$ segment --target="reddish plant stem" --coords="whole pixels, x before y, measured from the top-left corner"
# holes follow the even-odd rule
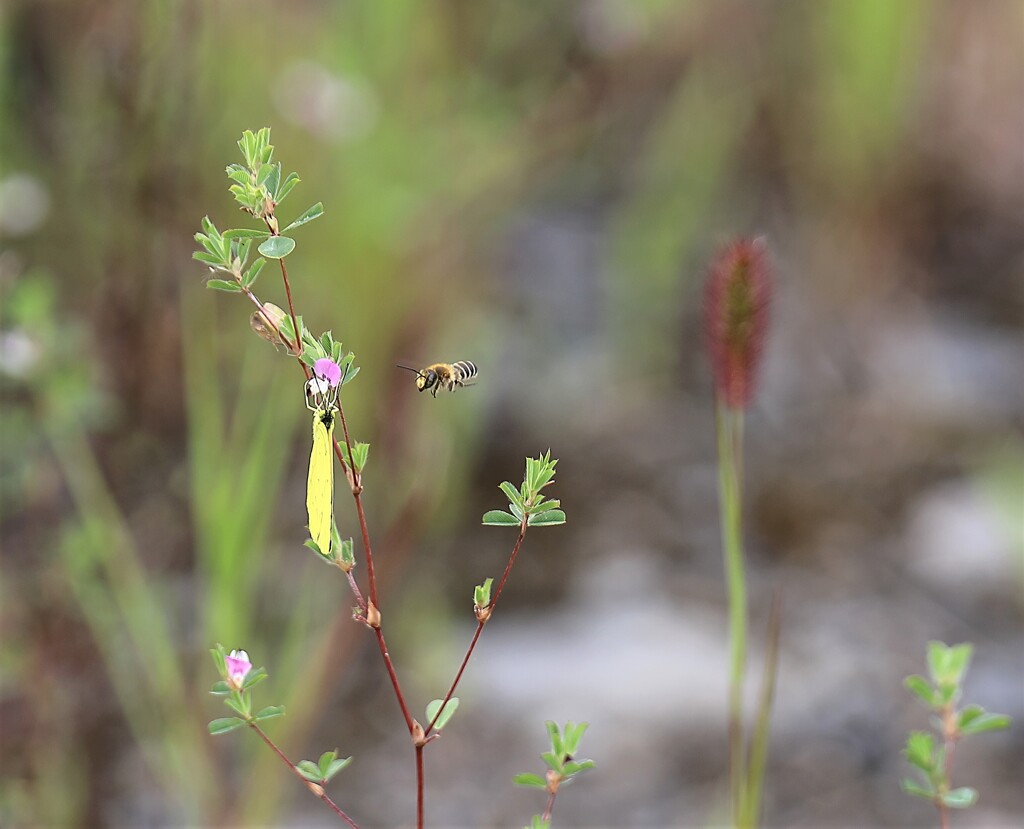
[[[299,355],[302,353],[302,347],[301,332],[299,329],[293,303],[292,295],[286,267],[283,259],[278,259],[280,266],[289,310],[296,339],[296,344]]]
[[[557,792],[550,792],[549,798],[542,816],[542,820],[550,821],[553,813],[554,804]]]
[[[454,693],[468,664],[483,630],[486,621],[479,621],[471,642],[454,679],[446,694],[438,711],[425,730],[425,736],[429,736],[436,722]],[[526,524],[521,524],[520,533],[512,550],[503,575],[493,598],[488,607],[493,612],[525,536]]]
[[[476,646],[485,624],[483,621],[478,621],[477,627],[471,642],[452,683],[443,699],[437,713],[428,725],[425,731],[425,735],[429,736],[436,722],[441,715],[448,702],[454,694],[456,688],[460,681],[464,671]]]
[[[379,609],[375,574],[374,570],[372,552],[367,525],[361,499],[361,485],[357,471],[351,468],[350,473],[352,477],[353,493],[365,552],[370,601]],[[339,419],[342,425],[345,442],[349,457],[353,457],[351,441],[343,408],[339,403],[338,407]],[[343,459],[342,464],[347,467]]]
[[[373,564],[372,549],[360,492],[361,485],[358,472],[353,468],[349,468],[352,484],[352,490],[361,532],[367,569],[369,589],[369,601],[379,613],[380,608],[378,603],[376,581]],[[379,626],[373,626],[380,651],[391,681],[395,695],[410,733],[414,730],[414,721],[407,704],[382,631]],[[338,412],[349,457],[353,457],[351,439],[342,407],[339,402]],[[336,446],[336,451],[343,465],[347,466],[340,454],[340,448]]]
[[[358,825],[341,809],[337,806],[329,796],[323,791],[322,787],[308,780],[265,733],[253,722],[247,723],[276,754],[306,786],[309,790],[322,800],[335,814],[341,818],[353,829],[359,829]]]
[[[362,611],[365,611],[367,606],[357,582],[351,570],[350,570],[345,574],[355,597],[358,605]]]
[[[526,533],[525,517],[520,527],[520,531],[508,561],[504,572],[489,607],[493,611],[499,599],[505,584],[508,578]]]
[[[419,745],[415,746],[416,758],[417,786],[417,829],[423,829],[424,825],[424,774],[423,745]]]
[[[301,357],[302,351],[302,340],[296,317],[289,280],[285,263],[283,258],[278,260],[282,275],[290,315],[296,339],[297,356]],[[263,216],[264,221],[267,226],[271,236],[281,236],[278,229],[276,217],[271,212],[270,216]],[[308,380],[310,375],[304,365],[304,371]]]
[[[369,603],[364,600],[351,573],[347,574],[360,607],[366,611],[369,621],[369,605],[374,606],[378,620],[380,611],[370,538],[361,497],[360,474],[345,461],[337,439],[333,441],[336,458],[351,478],[351,489],[355,503],[363,544],[367,570]],[[416,724],[409,710],[379,622],[373,626],[380,652],[390,679],[395,695],[410,734],[415,730]],[[298,326],[286,267],[283,260],[279,260],[289,309],[297,342],[298,359],[308,382],[311,375],[308,367],[302,361],[301,331]],[[424,782],[422,758],[422,746],[417,746],[417,829],[423,828],[423,796]],[[338,402],[338,415],[342,425],[345,443],[349,458],[353,457],[351,440],[342,405]],[[272,235],[278,235],[269,222]]]

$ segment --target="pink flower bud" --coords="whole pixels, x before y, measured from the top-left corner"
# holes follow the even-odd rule
[[[322,358],[315,361],[313,369],[314,376],[327,381],[332,388],[337,386],[341,380],[342,374],[341,368],[336,362],[329,358]]]
[[[228,676],[227,679],[228,683],[236,689],[240,689],[246,677],[252,668],[252,664],[249,660],[248,654],[243,650],[232,650],[229,655],[225,657],[225,663]]]
[[[719,252],[712,263],[706,285],[705,302],[705,332],[717,397],[727,406],[734,409],[745,409],[752,397],[768,322],[768,311],[772,288],[765,239],[737,239]]]

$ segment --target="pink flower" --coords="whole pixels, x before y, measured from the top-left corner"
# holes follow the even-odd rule
[[[232,650],[229,655],[225,657],[225,661],[228,678],[228,683],[236,689],[240,689],[246,677],[252,668],[252,664],[249,660],[248,654],[243,650]]]
[[[340,366],[330,358],[321,358],[314,363],[313,372],[315,377],[326,380],[332,388],[337,386],[341,380],[342,374]]]

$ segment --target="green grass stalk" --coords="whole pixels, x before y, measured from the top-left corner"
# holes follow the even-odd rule
[[[743,733],[743,689],[747,644],[747,605],[746,582],[742,536],[742,506],[741,497],[743,414],[741,410],[728,408],[720,398],[716,403],[716,428],[718,448],[720,515],[729,608],[729,730],[730,786],[733,820],[738,824],[744,812],[746,768]]]

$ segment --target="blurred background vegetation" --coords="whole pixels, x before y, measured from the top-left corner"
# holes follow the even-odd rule
[[[440,696],[472,631],[471,586],[499,572],[513,539],[477,526],[482,511],[502,504],[496,483],[521,476],[522,457],[552,447],[569,526],[532,535],[466,681],[461,712],[428,756],[428,818],[436,826],[518,825],[543,806],[509,784],[513,772],[536,769],[545,719],[591,721],[586,747],[599,769],[558,800],[558,826],[682,826],[714,824],[724,798],[725,634],[709,385],[700,338],[700,283],[710,253],[738,232],[767,235],[778,285],[761,395],[747,422],[753,631],[762,630],[772,588],[785,592],[781,675],[766,789],[768,825],[909,825],[931,821],[930,809],[899,794],[902,735],[924,717],[900,687],[904,674],[920,671],[928,638],[977,643],[968,698],[1024,722],[1024,382],[1024,6],[1016,2],[666,0],[261,2],[9,0],[0,11],[0,414],[3,570],[0,576],[0,823],[9,826],[313,825],[330,818],[248,735],[209,739],[211,643],[244,648],[272,674],[257,698],[289,707],[271,731],[294,760],[336,747],[357,759],[334,783],[335,800],[365,826],[409,823],[414,803],[412,756],[371,640],[351,619],[346,589],[302,548],[308,423],[295,366],[250,332],[243,300],[206,291],[191,239],[205,213],[223,228],[241,223],[222,174],[242,130],[271,125],[279,159],[303,178],[290,206],[324,201],[326,216],[301,230],[289,264],[298,310],[315,331],[331,328],[364,367],[345,404],[356,436],[373,444],[366,488],[393,653],[413,700]],[[1024,760],[1020,726],[958,752],[957,775],[981,790],[981,805],[960,825],[1007,826],[1024,805],[1014,771]],[[457,395],[424,400],[393,362],[477,361],[482,383]],[[338,497],[342,535],[357,535],[348,499]],[[269,267],[256,292],[285,305]]]

